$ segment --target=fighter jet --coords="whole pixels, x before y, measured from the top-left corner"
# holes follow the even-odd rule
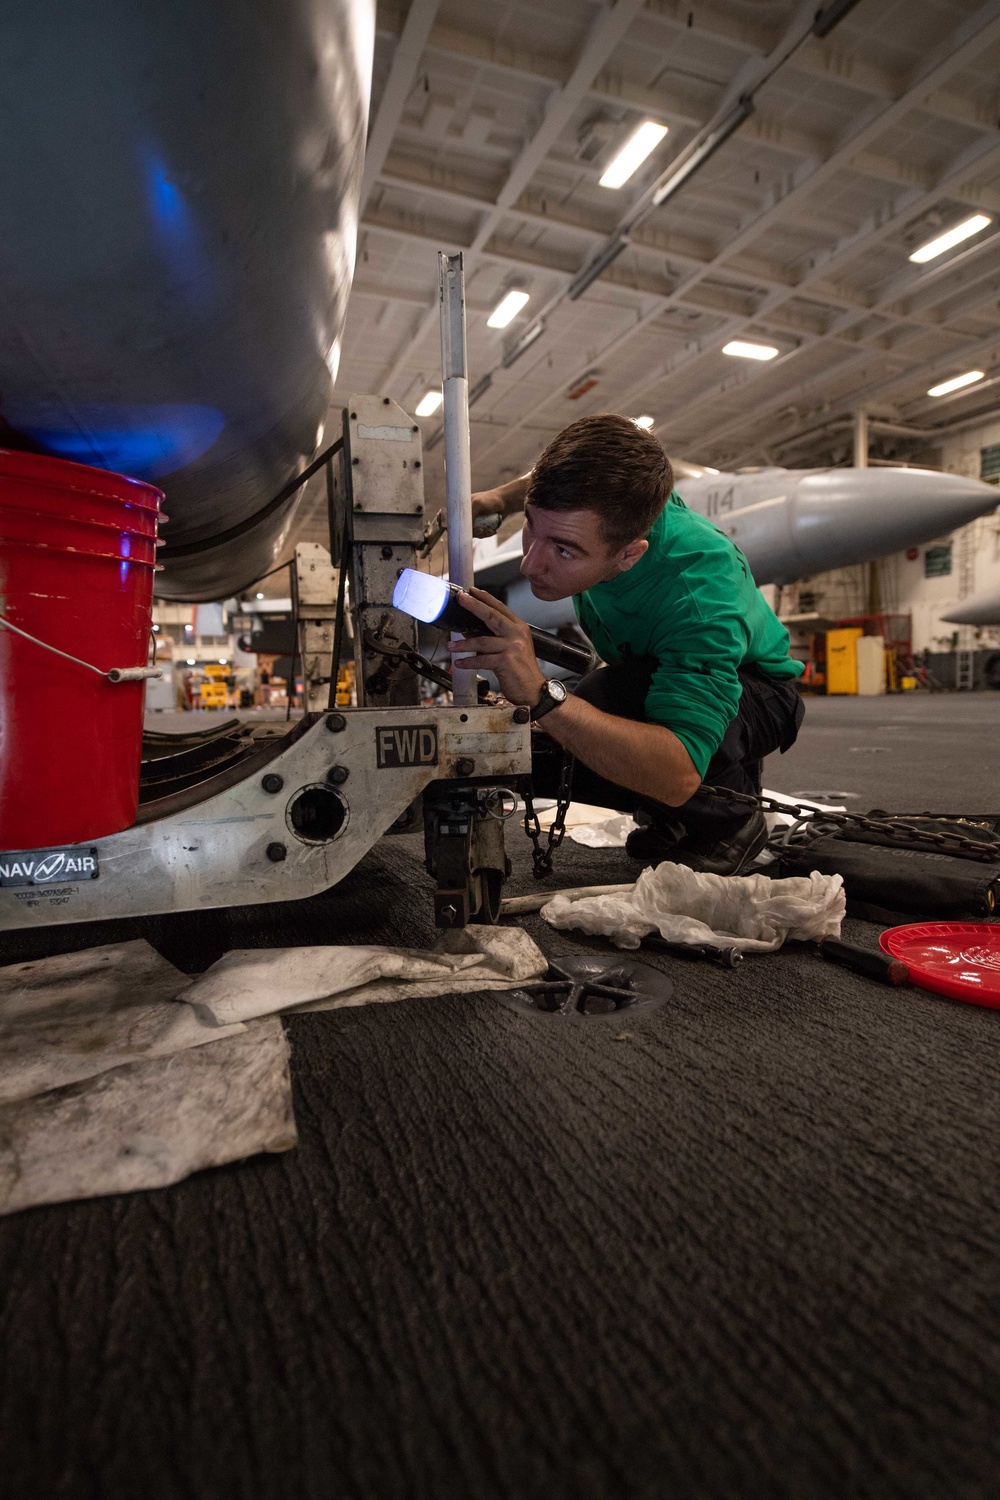
[[[790,583],[805,576],[883,557],[944,535],[996,508],[997,488],[957,475],[928,470],[835,468],[808,470],[769,468],[728,473],[696,473],[691,465],[679,466],[678,491],[688,507],[706,516],[743,550],[757,584]],[[508,603],[533,623],[549,630],[572,620],[563,600],[551,605],[533,599],[526,581],[520,578],[521,541],[519,532],[498,545],[494,538],[475,544],[475,582],[487,588],[508,587]]]
[[[982,626],[1000,625],[1000,586],[980,591],[955,606],[947,613],[940,616],[944,621],[959,625]]]

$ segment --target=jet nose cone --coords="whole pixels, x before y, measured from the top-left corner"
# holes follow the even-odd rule
[[[912,484],[912,502],[915,509],[924,508],[929,520],[933,514],[944,530],[953,530],[995,509],[1000,502],[1000,490],[978,480],[960,475],[906,470],[889,470],[887,474],[899,477],[901,489],[908,489]]]
[[[944,535],[994,509],[1000,499],[996,488],[963,476],[919,469],[832,469],[813,473],[801,480],[796,497],[794,530],[797,550],[812,570],[827,569],[884,556]]]

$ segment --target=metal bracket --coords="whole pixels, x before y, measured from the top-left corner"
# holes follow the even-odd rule
[[[115,835],[60,849],[0,852],[0,930],[304,898],[337,884],[426,788],[466,777],[470,764],[476,775],[503,783],[530,770],[530,728],[517,722],[513,708],[505,707],[360,709],[308,717],[280,740],[266,742],[256,754],[187,789],[144,805],[140,822]]]
[[[424,511],[421,434],[410,416],[388,397],[352,395],[343,414],[344,447],[333,475],[331,518],[334,548],[346,534],[351,604],[355,622],[355,665],[359,707],[418,705],[420,688],[414,672],[404,663],[390,675],[384,671],[382,658],[364,643],[374,634],[388,634],[416,651],[417,627],[411,618],[392,608],[392,595],[400,569],[413,566],[423,541]]]

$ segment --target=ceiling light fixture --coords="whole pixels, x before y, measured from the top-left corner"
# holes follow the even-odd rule
[[[612,189],[620,189],[639,168],[668,132],[668,127],[647,119],[635,130],[609,164],[599,180],[600,186]]]
[[[993,221],[988,215],[976,214],[946,232],[932,239],[920,247],[909,256],[909,261],[923,264],[935,258],[989,226]]]
[[[263,592],[258,591],[255,596],[258,601],[264,599],[265,595]]]
[[[504,369],[508,368],[528,350],[531,346],[545,331],[545,323],[541,319],[524,333],[504,356],[501,362]]]
[[[619,236],[607,244],[584,268],[572,281],[567,290],[569,300],[577,300],[582,294],[626,248],[629,242],[625,236]]]
[[[655,423],[655,418],[650,415],[640,415],[634,419],[635,425],[642,429],[647,430],[651,429]]]
[[[475,386],[470,389],[468,396],[468,405],[471,407],[484,395],[488,392],[492,385],[493,379],[492,372],[489,372],[479,380]]]
[[[676,193],[694,172],[698,170],[724,143],[754,111],[754,102],[752,96],[744,95],[716,129],[710,132],[701,143],[693,149],[686,159],[682,156],[671,173],[654,191],[651,202],[654,207],[660,206]]]
[[[433,415],[442,403],[443,395],[441,391],[430,390],[426,393],[415,409],[415,416],[420,417],[427,417]]]
[[[831,0],[833,1],[816,12],[812,28],[813,35],[822,39],[831,33],[835,28],[855,6],[860,0]]]
[[[778,348],[739,340],[733,340],[726,344],[721,351],[725,355],[762,361],[768,361],[776,357],[780,352]]]
[[[931,397],[941,397],[980,381],[984,378],[984,371],[971,371],[952,378],[929,389],[927,395]]]
[[[487,320],[487,327],[501,329],[507,326],[525,306],[529,300],[529,294],[522,290],[515,289],[510,291],[503,297]]]

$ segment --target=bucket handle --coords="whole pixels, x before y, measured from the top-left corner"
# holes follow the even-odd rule
[[[81,666],[113,683],[141,681],[149,679],[162,677],[162,668],[153,666],[139,667],[113,668],[106,671],[59,649],[30,634],[0,615],[0,625],[36,645],[62,658]]]

